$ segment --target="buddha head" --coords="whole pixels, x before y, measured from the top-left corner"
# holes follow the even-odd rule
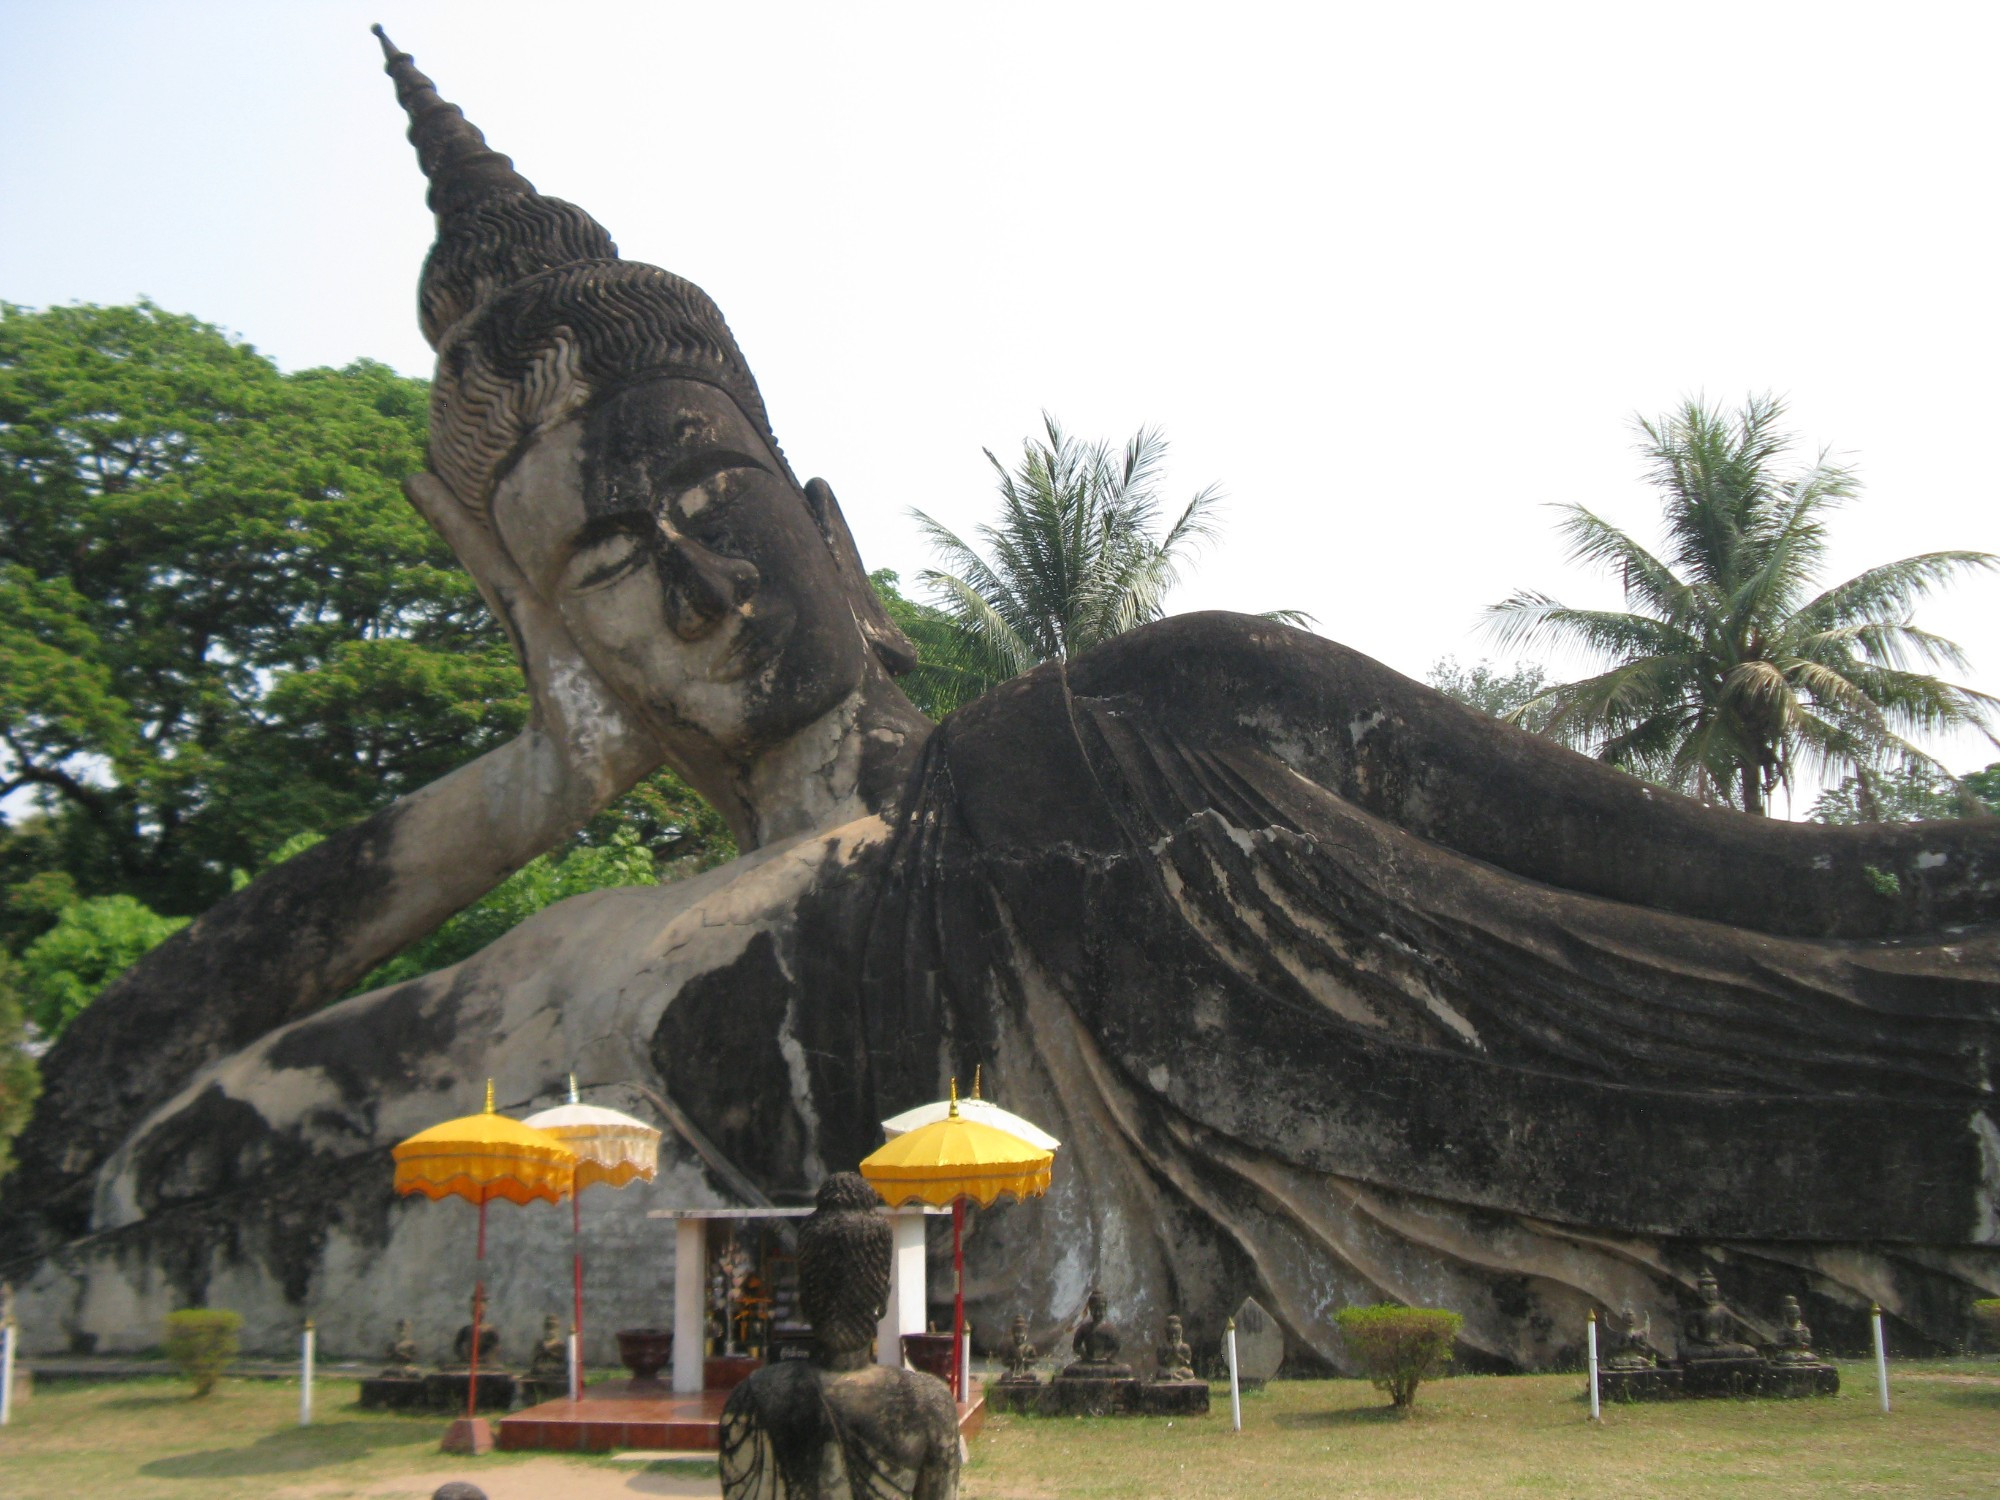
[[[377,28],[438,217],[436,239],[421,276],[419,321],[438,354],[430,418],[431,466],[466,512],[489,532],[529,590],[559,616],[591,667],[700,786],[707,761],[742,764],[819,720],[870,682],[910,667],[915,654],[875,599],[832,491],[823,481],[798,482],[774,436],[756,383],[718,308],[699,288],[670,272],[620,259],[610,236],[581,208],[540,194]]]
[[[892,1264],[892,1232],[878,1211],[882,1200],[871,1185],[857,1173],[839,1173],[824,1180],[815,1196],[815,1210],[805,1221],[799,1240],[798,1279],[800,1308],[812,1328],[821,1362],[838,1369],[867,1361],[888,1302]]]

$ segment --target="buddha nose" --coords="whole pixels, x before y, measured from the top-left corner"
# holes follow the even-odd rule
[[[747,603],[754,594],[760,577],[757,568],[748,561],[715,553],[684,537],[675,537],[661,553],[661,570],[664,575],[668,623],[678,638],[695,642],[709,634],[730,613]]]

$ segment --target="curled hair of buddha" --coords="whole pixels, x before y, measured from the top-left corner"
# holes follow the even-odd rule
[[[784,463],[753,376],[717,306],[694,284],[654,267],[622,261],[609,234],[582,208],[541,194],[464,116],[377,26],[388,72],[410,121],[409,135],[430,185],[427,200],[437,217],[437,233],[419,284],[420,320],[426,337],[440,353],[431,416],[434,465],[463,503],[482,511],[519,445],[543,426],[585,405],[594,394],[649,377],[698,379],[729,393]]]
[[[893,1253],[891,1227],[877,1211],[883,1201],[865,1179],[853,1172],[830,1176],[817,1191],[814,1213],[806,1219],[801,1233],[798,1266],[800,1306],[824,1355],[849,1352],[872,1344],[888,1300]]]

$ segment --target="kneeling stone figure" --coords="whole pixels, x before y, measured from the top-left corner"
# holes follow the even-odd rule
[[[722,1493],[730,1500],[884,1500],[893,1496],[924,1500],[950,1500],[958,1494],[960,1443],[955,1408],[945,1383],[927,1374],[872,1363],[877,1325],[888,1303],[893,1238],[874,1189],[857,1174],[843,1172],[824,1181],[801,1234],[798,1271],[800,1305],[815,1334],[814,1356],[765,1366],[733,1390],[722,1415],[719,1458]]]

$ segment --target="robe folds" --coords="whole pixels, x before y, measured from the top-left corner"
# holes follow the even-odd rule
[[[874,888],[855,995],[860,1024],[832,1028],[824,1116],[853,1119],[865,1151],[868,1125],[983,1065],[1001,1101],[1064,1138],[1052,1199],[985,1215],[973,1242],[979,1313],[997,1332],[1016,1304],[1045,1320],[1099,1280],[1148,1333],[1176,1309],[1213,1328],[1244,1289],[1270,1296],[1297,1340],[1339,1357],[1326,1326],[1333,1306],[1387,1297],[1466,1310],[1469,1343],[1510,1364],[1544,1364],[1579,1342],[1587,1305],[1672,1307],[1709,1261],[1748,1309],[1804,1285],[1826,1335],[1858,1343],[1865,1306],[1892,1284],[1939,1338],[1970,1296],[2000,1291],[2000,1150],[1989,1074],[2000,1022],[2000,822],[1856,829],[1792,825],[1699,806],[1480,717],[1355,654],[1284,628],[1223,615],[1174,619],[1005,686],[946,722],[933,739]]]

